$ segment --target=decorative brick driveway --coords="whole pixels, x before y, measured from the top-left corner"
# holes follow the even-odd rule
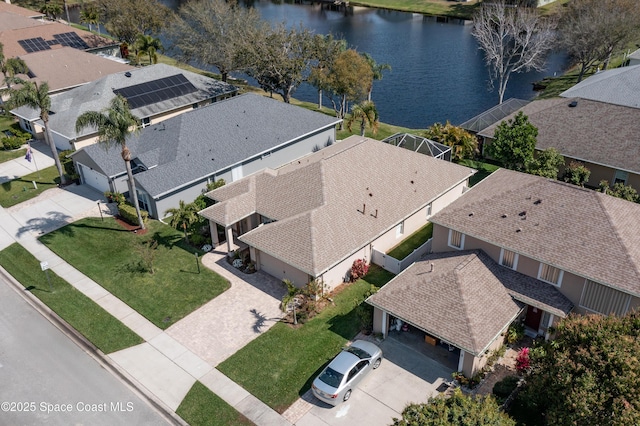
[[[280,309],[280,303],[285,292],[285,288],[280,281],[259,271],[254,274],[244,274],[227,263],[222,252],[211,252],[202,257],[202,264],[230,281],[231,286],[228,290],[167,329],[166,333],[191,350],[214,367],[232,355],[238,350],[267,330],[274,324],[281,319],[283,314]]]

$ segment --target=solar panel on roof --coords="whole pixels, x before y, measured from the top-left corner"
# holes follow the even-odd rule
[[[73,32],[67,32],[69,33],[54,34],[53,36],[56,41],[63,46],[66,46],[78,49],[84,50],[90,47],[77,33]]]
[[[36,38],[26,39],[22,40],[18,40],[18,44],[28,53],[36,52],[44,50],[51,50],[49,45],[41,36]]]
[[[130,108],[134,109],[193,93],[199,90],[182,74],[175,75],[119,89],[113,89],[116,95],[121,95],[127,99]]]

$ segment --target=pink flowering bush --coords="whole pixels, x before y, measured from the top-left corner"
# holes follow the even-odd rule
[[[516,360],[516,368],[519,373],[523,373],[527,371],[530,367],[530,363],[529,348],[524,346],[518,353]]]
[[[369,269],[369,266],[364,259],[356,259],[353,263],[350,273],[351,279],[352,282],[366,275]]]

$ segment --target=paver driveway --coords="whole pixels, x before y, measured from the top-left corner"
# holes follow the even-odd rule
[[[211,252],[202,257],[202,263],[230,281],[231,288],[167,329],[166,333],[198,355],[212,366],[216,366],[261,334],[282,318],[280,303],[285,292],[285,288],[280,281],[259,271],[254,274],[244,274],[227,263],[222,252]]]

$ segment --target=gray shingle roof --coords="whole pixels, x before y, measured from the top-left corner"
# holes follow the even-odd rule
[[[134,109],[132,113],[139,118],[146,118],[174,110],[225,94],[237,91],[235,87],[223,82],[178,68],[164,64],[157,64],[124,72],[115,73],[60,94],[51,97],[51,113],[49,123],[51,130],[64,136],[70,140],[79,137],[93,134],[97,131],[88,126],[78,135],[75,130],[76,117],[87,111],[100,111],[108,107],[109,103],[115,96],[113,90],[147,82],[182,73],[199,91],[171,99]],[[15,115],[30,120],[36,119],[39,115],[38,111],[27,107],[21,107],[12,111]],[[125,73],[130,73],[130,77],[126,77]]]
[[[636,108],[640,108],[640,65],[636,65],[601,71],[589,77],[567,90],[559,95],[566,98],[580,98]]]
[[[370,139],[354,136],[275,171],[269,170],[258,173],[209,193],[210,197],[220,202],[200,213],[219,223],[230,224],[245,216],[256,212],[277,221],[259,227],[241,236],[241,240],[313,276],[317,276],[394,226],[398,223],[474,173],[471,169]]]
[[[254,94],[244,94],[185,113],[143,129],[128,142],[133,157],[138,159],[149,169],[135,175],[136,183],[154,198],[190,182],[225,170],[235,164],[300,138],[304,135],[334,126],[339,122],[336,118]],[[124,164],[119,154],[120,147],[106,151],[102,146],[93,145],[82,148],[108,176],[125,173]]]
[[[640,296],[640,205],[598,192],[553,180],[503,169],[499,169],[451,204],[431,218],[432,222],[463,233],[575,274],[634,295]]]
[[[566,157],[586,161],[640,174],[640,108],[633,108],[579,98],[535,100],[519,110],[528,116],[529,120],[538,130],[536,149],[542,150],[553,147]],[[499,122],[479,132],[483,136],[493,138]],[[574,108],[568,105],[574,101],[578,102]],[[504,119],[514,118],[515,113]]]
[[[368,298],[367,302],[422,329],[427,332],[475,355],[481,355],[504,328],[510,324],[521,311],[521,307],[510,295],[502,281],[509,280],[516,273],[498,265],[481,251],[467,251],[432,254],[417,262],[390,281],[375,294]],[[434,266],[431,273],[432,262]]]

